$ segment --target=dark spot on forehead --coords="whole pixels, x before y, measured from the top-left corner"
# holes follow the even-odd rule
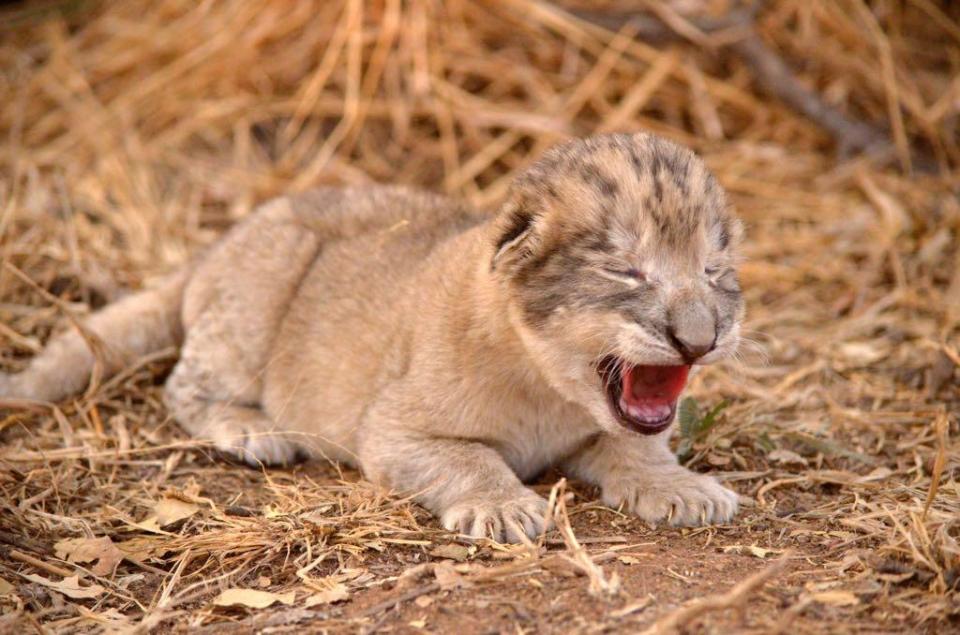
[[[719,194],[716,180],[712,174],[706,171],[702,180],[702,189],[704,197],[709,198],[715,197]]]
[[[657,228],[661,233],[665,231],[668,223],[662,208],[662,199],[658,199],[652,194],[648,194],[644,201],[645,211],[653,220]]]
[[[652,143],[649,169],[654,181],[654,186],[662,189],[663,185],[659,182],[659,178],[669,178],[675,188],[685,196],[689,195],[689,174],[691,161],[689,156],[678,149],[658,140]],[[630,158],[639,169],[639,158],[634,153]]]
[[[580,174],[583,180],[589,185],[597,189],[606,197],[611,197],[616,195],[619,191],[619,187],[614,179],[603,173],[601,169],[596,164],[590,163],[586,163],[580,166]]]
[[[676,151],[666,149],[661,147],[662,151],[663,161],[666,169],[673,174],[685,174],[687,170],[688,161],[685,156]]]
[[[674,185],[681,194],[685,197],[689,196],[689,185],[686,171],[681,172],[679,171],[671,171]]]
[[[654,195],[658,203],[662,203],[664,194],[663,185],[660,174],[663,168],[663,160],[660,153],[655,153],[652,158],[649,167],[654,189]]]
[[[662,168],[663,162],[661,154],[658,152],[652,153],[652,156],[649,165],[649,170],[652,176],[657,176]]]

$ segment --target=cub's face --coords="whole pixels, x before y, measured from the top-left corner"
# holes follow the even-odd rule
[[[510,317],[544,376],[562,395],[588,408],[600,426],[610,432],[658,433],[670,426],[691,366],[718,361],[736,351],[744,308],[735,269],[741,224],[730,214],[723,192],[698,158],[689,151],[657,137],[642,134],[593,137],[556,147],[515,181],[511,195],[497,219],[492,267],[508,294]]]

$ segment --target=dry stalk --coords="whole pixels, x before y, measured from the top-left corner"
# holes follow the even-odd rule
[[[604,571],[587,552],[579,542],[572,528],[567,507],[566,484],[566,479],[562,479],[552,488],[549,500],[553,519],[556,527],[562,537],[568,553],[562,554],[563,558],[575,566],[589,579],[589,592],[593,595],[614,595],[620,590],[620,581],[616,571],[608,576]]]
[[[656,635],[677,633],[706,613],[732,609],[742,614],[752,594],[769,581],[781,574],[789,562],[789,556],[785,555],[742,581],[725,593],[702,598],[674,611],[659,619],[650,627],[644,631],[644,635]]]
[[[923,516],[926,517],[930,507],[936,497],[945,465],[948,439],[948,429],[949,419],[946,411],[941,411],[935,419],[935,429],[937,444],[937,450],[930,478],[930,485],[926,499],[923,508]]]
[[[579,17],[617,32],[629,24],[638,37],[655,43],[681,39],[688,40],[708,51],[714,51],[718,48],[727,48],[745,63],[762,89],[821,127],[834,137],[841,155],[865,153],[882,158],[889,157],[892,151],[901,149],[908,169],[910,165],[909,151],[903,150],[906,142],[901,119],[896,119],[896,146],[891,142],[890,135],[881,127],[857,119],[830,105],[817,93],[807,88],[797,78],[786,62],[764,42],[757,32],[754,21],[762,2],[754,2],[749,9],[733,9],[721,18],[702,18],[698,20],[688,20],[678,15],[663,2],[651,2],[647,4],[652,14],[617,14],[612,12],[574,11]],[[921,156],[922,165],[927,171],[935,169],[936,164],[931,157]]]

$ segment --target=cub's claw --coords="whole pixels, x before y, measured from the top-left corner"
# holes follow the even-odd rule
[[[475,538],[490,538],[498,542],[523,543],[523,538],[534,539],[552,526],[552,522],[545,517],[548,504],[546,500],[530,490],[523,489],[514,497],[500,497],[484,500],[478,498],[452,506],[441,515],[441,522],[446,529]]]
[[[692,472],[680,466],[676,466],[657,474],[640,474],[619,478],[607,484],[603,489],[603,502],[614,508],[623,507],[626,511],[652,523],[666,522],[674,526],[694,526],[727,523],[735,516],[738,505],[738,497],[736,493],[724,487],[713,477]]]

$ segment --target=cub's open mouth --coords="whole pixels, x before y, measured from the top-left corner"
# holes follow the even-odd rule
[[[633,366],[618,358],[610,356],[603,359],[598,363],[597,370],[602,380],[611,410],[619,422],[628,429],[643,434],[656,434],[666,429],[672,421],[676,410],[677,400],[685,385],[690,365],[662,366]]]

